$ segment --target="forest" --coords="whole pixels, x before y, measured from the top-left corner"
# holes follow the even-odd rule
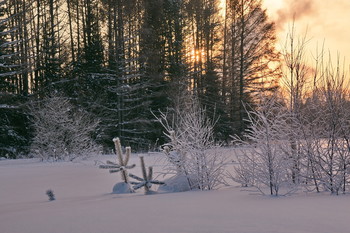
[[[346,117],[348,113],[342,106],[349,105],[346,87],[346,75],[339,61],[333,66],[323,51],[318,51],[313,68],[306,63],[306,37],[298,38],[291,30],[283,49],[276,50],[276,24],[270,20],[260,0],[47,0],[1,0],[0,8],[0,157],[14,158],[39,152],[41,147],[51,147],[50,141],[68,142],[61,146],[63,151],[93,151],[98,148],[107,153],[114,147],[111,138],[119,137],[122,143],[138,151],[147,151],[156,149],[167,141],[164,128],[156,118],[164,114],[175,122],[190,105],[194,95],[207,117],[214,121],[213,136],[216,143],[229,144],[237,138],[249,138],[245,132],[254,132],[254,121],[270,110],[273,117],[281,111],[288,112],[293,119],[282,118],[291,131],[299,132],[307,140],[307,130],[312,133],[319,133],[319,138],[325,138],[328,132],[334,132],[333,143],[341,136],[348,144]],[[298,150],[298,139],[296,135],[288,137],[292,150]],[[318,130],[320,126],[327,124],[324,131]],[[313,119],[319,119],[323,121],[314,124]],[[59,149],[55,144],[54,152]],[[259,117],[252,117],[257,112]],[[293,135],[281,130],[286,135]],[[84,148],[76,146],[85,144]]]

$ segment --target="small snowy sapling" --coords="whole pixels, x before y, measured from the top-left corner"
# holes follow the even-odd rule
[[[131,165],[127,165],[131,154],[131,149],[130,147],[126,147],[126,152],[124,158],[123,157],[121,146],[119,138],[114,138],[113,141],[115,145],[116,154],[118,158],[118,162],[113,162],[109,161],[108,160],[106,165],[100,165],[99,167],[103,169],[110,169],[109,172],[112,173],[121,172],[121,174],[123,182],[117,183],[113,188],[113,193],[133,193],[134,191],[129,183],[128,178],[128,174],[127,170],[135,167],[135,164]]]
[[[124,183],[128,183],[128,176],[127,169],[131,169],[135,167],[135,164],[131,165],[128,166],[127,164],[129,160],[131,152],[131,148],[130,147],[126,147],[126,149],[125,158],[123,159],[122,149],[121,148],[120,139],[118,138],[114,138],[113,141],[115,145],[115,148],[119,163],[120,164],[109,161],[107,161],[107,165],[100,165],[99,167],[103,169],[110,169],[109,172],[112,173],[121,172],[122,178],[124,182]]]
[[[147,174],[143,156],[140,156],[141,166],[143,178],[141,178],[137,176],[130,173],[129,176],[140,182],[129,182],[135,186],[133,186],[134,190],[136,190],[142,187],[144,187],[145,191],[145,194],[149,194],[153,192],[150,191],[152,184],[162,185],[166,184],[164,182],[153,180],[153,169],[154,168],[150,167],[149,168],[148,174]]]
[[[47,196],[49,197],[49,201],[54,201],[55,199],[55,197],[53,191],[50,189],[46,191]]]

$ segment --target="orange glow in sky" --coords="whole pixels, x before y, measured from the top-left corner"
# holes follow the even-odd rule
[[[341,58],[345,57],[348,64],[350,60],[350,0],[263,0],[263,7],[267,9],[270,18],[276,22],[279,43],[284,45],[285,38],[293,19],[293,15],[295,15],[295,26],[297,35],[303,36],[307,30],[307,36],[310,40],[308,47],[311,53],[315,52],[318,44],[319,49],[325,41],[325,50],[330,52],[333,57],[339,52]]]

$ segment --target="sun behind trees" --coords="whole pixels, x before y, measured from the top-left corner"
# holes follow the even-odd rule
[[[168,109],[181,109],[183,105],[184,92],[189,91],[197,96],[201,106],[206,108],[209,115],[219,117],[214,129],[215,140],[229,141],[229,135],[236,133],[240,134],[247,126],[244,121],[246,115],[241,103],[249,103],[253,108],[258,101],[256,93],[274,90],[278,74],[270,66],[278,57],[274,47],[275,37],[274,24],[269,21],[260,1],[225,1],[224,15],[219,0],[132,0],[128,1],[116,0],[88,0],[80,1],[56,0],[8,1],[4,0],[1,6],[1,65],[1,95],[25,97],[16,102],[11,98],[4,98],[1,106],[21,107],[29,100],[41,101],[51,94],[57,92],[70,99],[70,102],[99,120],[96,140],[107,152],[114,146],[109,139],[118,135],[123,144],[132,146],[136,150],[151,150],[167,140],[162,134],[162,128],[156,121],[151,113]],[[10,128],[17,130],[18,123],[10,120],[1,122],[1,127],[8,133]],[[13,113],[7,108],[7,116],[13,119]],[[31,139],[27,134],[26,139],[28,145]]]

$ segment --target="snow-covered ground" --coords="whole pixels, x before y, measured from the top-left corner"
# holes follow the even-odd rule
[[[111,194],[114,184],[121,181],[120,174],[109,174],[107,170],[99,169],[97,161],[105,161],[113,157],[105,156],[76,163],[62,162],[51,163],[34,160],[0,160],[0,233],[137,233],[288,233],[350,233],[350,195],[331,196],[327,193],[320,194],[312,193],[303,193],[285,197],[275,197],[256,195],[241,190],[241,188],[233,185],[213,191],[195,191],[176,193],[164,193],[152,195],[143,195],[142,189],[133,194]],[[157,154],[145,155],[146,166],[154,165],[156,171],[161,171],[162,163]],[[52,189],[56,197],[56,201],[49,201],[46,193],[47,189]],[[130,161],[139,164],[138,158],[134,155]],[[140,175],[139,166],[133,169],[133,173]],[[162,180],[161,175],[157,179]]]

